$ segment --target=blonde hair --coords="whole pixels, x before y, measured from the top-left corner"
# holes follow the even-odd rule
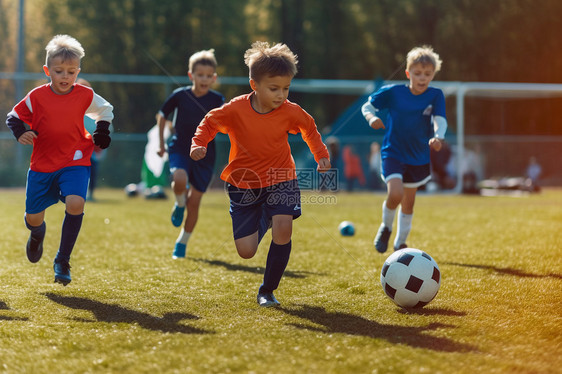
[[[410,51],[407,56],[407,63],[406,70],[410,70],[411,66],[416,64],[420,64],[425,65],[429,64],[433,65],[435,72],[437,72],[440,70],[442,62],[438,54],[434,52],[432,46],[425,45],[420,47],[416,47],[411,50]]]
[[[85,52],[83,48],[79,42],[74,38],[68,35],[55,35],[50,41],[45,48],[46,52],[46,60],[45,65],[50,66],[50,63],[54,58],[59,57],[61,58],[63,62],[70,59],[78,59],[79,61],[85,56]]]
[[[189,72],[193,72],[194,69],[197,64],[205,65],[213,67],[216,71],[217,65],[217,61],[214,53],[214,49],[210,49],[208,50],[202,50],[195,53],[189,58],[189,65],[188,63]]]
[[[246,50],[244,57],[245,63],[249,68],[249,78],[258,81],[267,76],[271,77],[278,76],[289,76],[294,77],[297,72],[297,66],[298,60],[296,55],[291,51],[287,45],[279,43],[271,46],[267,42],[257,41],[252,44],[250,49]]]

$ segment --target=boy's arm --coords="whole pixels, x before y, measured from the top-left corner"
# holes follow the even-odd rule
[[[377,109],[371,104],[372,103],[368,101],[362,106],[361,110],[364,117],[372,128],[375,129],[385,129],[385,127],[382,121],[379,117],[376,116]]]
[[[93,140],[95,145],[103,149],[107,148],[111,142],[110,132],[109,127],[114,117],[113,112],[113,106],[103,98],[95,93],[94,92],[91,104],[86,111],[86,115],[95,120],[96,122],[96,129],[93,134]]]
[[[24,121],[23,121],[17,116],[16,112],[12,110],[8,115],[6,120],[6,124],[16,139],[17,140],[27,131],[28,131],[25,126]]]
[[[318,171],[323,172],[328,170],[331,166],[329,158],[329,153],[326,146],[322,141],[321,135],[318,131],[315,123],[312,117],[308,117],[308,120],[306,121],[306,125],[301,126],[299,129],[304,140],[307,144],[311,152],[314,156],[315,160],[318,164]]]
[[[190,157],[196,161],[201,159],[205,157],[208,143],[213,139],[219,131],[219,127],[217,123],[213,120],[212,116],[208,114],[201,122],[197,128],[192,140],[190,153]]]
[[[162,112],[160,111],[157,115],[157,121],[159,132],[159,149],[157,153],[160,157],[163,157],[166,151],[164,135],[165,130],[166,126],[166,118]]]
[[[444,139],[446,130],[448,126],[445,118],[441,116],[435,116],[433,120],[434,130],[434,137],[429,140],[429,146],[436,151],[440,151],[442,147],[442,143]]]

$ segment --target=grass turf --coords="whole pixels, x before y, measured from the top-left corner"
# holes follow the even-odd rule
[[[256,256],[249,260],[239,259],[233,244],[227,197],[222,191],[209,192],[203,199],[199,223],[189,243],[186,260],[172,260],[171,253],[179,230],[170,224],[171,200],[149,200],[125,197],[122,190],[99,190],[97,202],[87,203],[84,222],[71,261],[73,282],[66,287],[53,283],[52,261],[57,250],[64,208],[61,203],[46,210],[47,234],[43,259],[37,264],[28,263],[24,252],[28,234],[23,222],[24,190],[0,190],[0,245],[1,281],[0,302],[0,372],[15,373],[351,373],[556,373],[562,366],[562,224],[562,190],[549,190],[525,198],[498,197],[418,195],[409,245],[427,251],[439,264],[442,274],[442,286],[435,300],[419,311],[406,311],[394,305],[383,293],[379,281],[381,267],[388,254],[381,255],[374,251],[372,240],[379,223],[383,194],[304,194],[303,216],[294,222],[292,258],[276,295],[282,304],[280,309],[261,309],[254,300],[261,281],[271,233],[266,235]],[[340,237],[336,226],[345,219],[356,223],[356,236]]]

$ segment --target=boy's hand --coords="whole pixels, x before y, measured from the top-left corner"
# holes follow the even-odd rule
[[[331,164],[329,159],[327,158],[321,158],[318,162],[317,172],[323,173],[327,171],[331,168]]]
[[[33,145],[33,140],[37,137],[37,133],[33,130],[26,130],[17,140],[18,142],[23,145]]]
[[[158,151],[157,152],[157,153],[159,157],[163,157],[164,156],[166,152],[166,148],[164,147],[160,147]]]
[[[436,151],[440,151],[442,147],[442,141],[444,140],[434,137],[429,140],[429,146],[435,150]]]
[[[96,129],[93,134],[93,140],[94,144],[102,149],[108,148],[111,142],[111,137],[108,135],[110,134],[109,127],[109,122],[103,121],[99,121],[97,125]]]
[[[383,121],[379,118],[377,117],[375,121],[373,121],[370,125],[373,129],[377,130],[378,129],[385,129],[385,127]]]
[[[206,156],[207,149],[206,148],[202,146],[197,146],[199,147],[192,148],[190,153],[190,157],[194,160],[196,161],[200,160]]]

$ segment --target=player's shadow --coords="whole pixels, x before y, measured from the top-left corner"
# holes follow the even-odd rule
[[[201,262],[208,264],[213,266],[222,267],[230,271],[241,271],[249,273],[258,274],[264,274],[264,267],[258,267],[248,266],[237,264],[233,264],[223,261],[218,260],[198,259],[194,259],[194,261]],[[295,271],[287,270],[283,273],[283,277],[293,278],[300,279],[305,278],[310,275],[325,275],[306,271]]]
[[[20,317],[2,316],[0,314],[0,321],[25,321],[30,320],[26,317]],[[10,310],[10,308],[5,302],[0,300],[0,310]]]
[[[468,344],[460,343],[444,337],[433,336],[427,332],[443,328],[451,328],[456,326],[438,323],[434,323],[421,327],[412,327],[397,325],[388,325],[369,320],[357,315],[340,312],[328,312],[322,307],[306,305],[299,305],[299,309],[278,308],[285,313],[308,320],[319,327],[307,324],[290,324],[297,328],[329,334],[338,333],[359,336],[363,336],[375,339],[383,339],[394,344],[405,344],[413,347],[445,352],[466,352],[477,351],[476,347]]]
[[[96,321],[84,319],[76,319],[85,322],[133,323],[136,323],[145,329],[170,333],[197,334],[207,334],[213,332],[193,327],[179,324],[180,321],[188,319],[195,320],[200,318],[192,314],[175,312],[176,313],[166,313],[162,318],[145,313],[123,307],[119,305],[105,303],[81,297],[65,296],[52,293],[46,293],[45,296],[54,302],[73,309],[91,311],[95,317]]]
[[[549,278],[562,279],[562,275],[553,273],[545,274],[536,274],[523,271],[523,270],[506,267],[505,268],[489,265],[467,264],[458,263],[454,262],[448,262],[443,265],[448,265],[479,269],[493,271],[503,275],[508,275],[520,277],[525,278]]]
[[[407,314],[424,315],[429,316],[433,315],[452,316],[466,316],[467,312],[459,312],[454,310],[442,308],[430,308],[432,307],[415,308],[403,309],[405,308],[397,308],[397,312],[403,314]]]

